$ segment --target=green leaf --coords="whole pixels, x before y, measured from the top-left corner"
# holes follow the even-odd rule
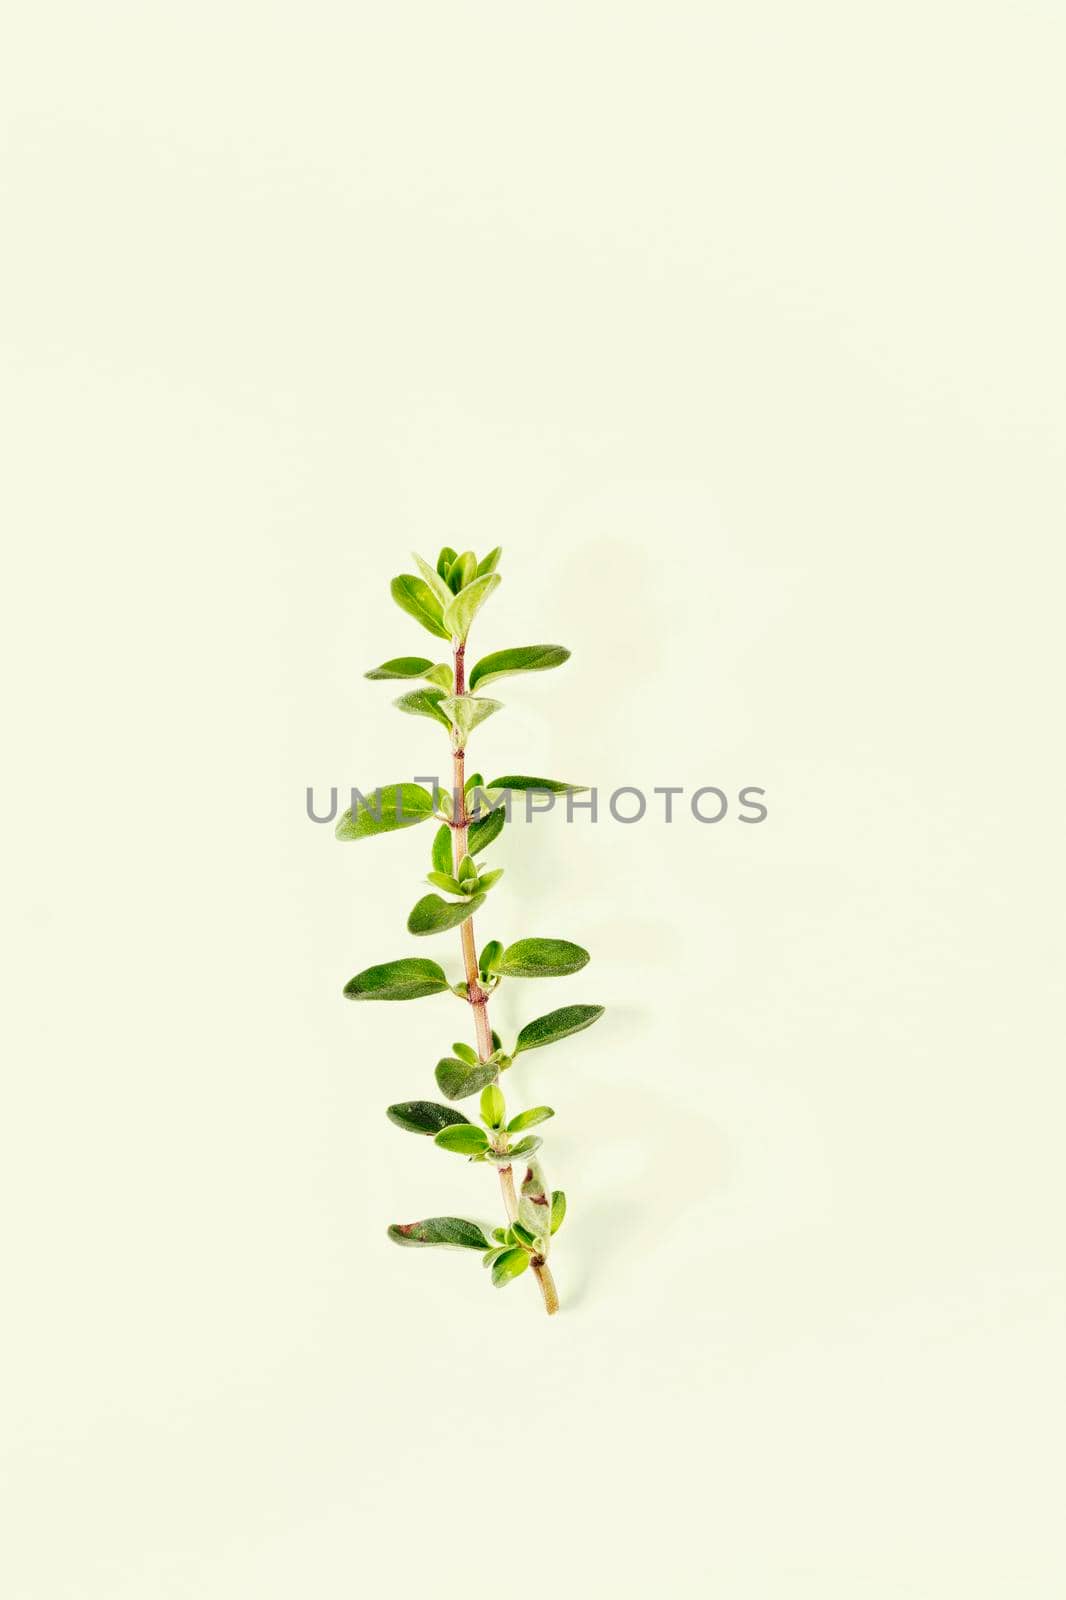
[[[490,1242],[477,1224],[465,1219],[450,1216],[428,1218],[414,1223],[390,1225],[387,1235],[397,1244],[407,1246],[451,1246],[482,1251],[489,1247]]]
[[[450,986],[443,970],[436,962],[420,958],[404,958],[395,961],[371,967],[353,977],[344,988],[344,996],[357,1001],[394,1001],[407,1000],[446,991]]]
[[[496,679],[525,672],[542,671],[562,665],[570,656],[569,650],[559,645],[536,645],[523,647],[516,647],[493,653],[479,660],[470,672],[469,688],[472,692],[479,684],[485,684]]]
[[[553,1191],[551,1207],[551,1224],[550,1231],[553,1236],[562,1225],[566,1212],[566,1196],[562,1190]]]
[[[553,1109],[546,1106],[540,1106],[525,1111],[512,1118],[507,1124],[506,1130],[508,1134],[519,1132],[542,1123],[555,1115]]]
[[[435,569],[431,567],[416,553],[412,552],[413,557],[428,587],[438,601],[442,612],[451,602],[453,594],[448,584]]]
[[[451,731],[452,725],[450,720],[440,708],[446,697],[444,689],[434,686],[411,691],[395,700],[393,704],[402,711],[409,714],[425,716],[437,721]]]
[[[483,1089],[480,1104],[481,1117],[490,1128],[499,1128],[505,1114],[505,1103],[503,1094],[495,1083],[491,1083]]]
[[[475,881],[478,875],[476,866],[471,856],[468,852],[460,861],[458,869],[458,877],[460,882]]]
[[[537,1235],[529,1229],[526,1225],[519,1221],[512,1224],[512,1232],[516,1240],[532,1252],[537,1242]]]
[[[434,838],[432,849],[432,861],[434,869],[439,872],[450,875],[452,871],[452,857],[451,828],[446,824],[442,824]]]
[[[502,546],[497,546],[477,564],[477,576],[480,577],[493,572],[498,564],[502,551]]]
[[[475,579],[460,590],[444,614],[444,627],[453,638],[465,641],[474,617],[482,604],[501,582],[500,576],[493,573]]]
[[[475,553],[467,550],[453,561],[448,577],[448,585],[453,594],[457,594],[463,588],[469,584],[477,574],[477,563]]]
[[[437,568],[438,575],[446,579],[447,571],[457,558],[457,552],[451,547],[446,546],[441,549],[438,557]]]
[[[441,605],[434,594],[421,579],[409,574],[404,574],[392,580],[390,591],[395,602],[431,633],[442,638],[451,638],[450,633],[443,623]]]
[[[529,1157],[542,1146],[543,1141],[539,1136],[531,1135],[520,1140],[518,1144],[513,1146],[508,1153],[508,1160],[516,1160]]]
[[[452,667],[445,663],[440,663],[433,666],[424,675],[427,681],[440,686],[450,695],[454,682],[454,673]]]
[[[521,1187],[519,1197],[519,1219],[540,1240],[546,1243],[551,1231],[551,1194],[545,1183],[544,1174],[538,1162],[531,1160]]]
[[[447,873],[433,871],[427,874],[427,880],[435,887],[440,889],[444,892],[455,895],[460,895],[464,892],[458,881]]]
[[[426,790],[417,784],[389,784],[357,800],[354,812],[350,808],[343,813],[335,828],[335,837],[342,841],[358,840],[412,826],[427,819],[433,812],[432,796]]]
[[[497,940],[489,940],[482,949],[479,959],[479,970],[487,972],[494,970],[496,963],[503,953],[504,948],[501,942]]]
[[[500,1242],[483,1255],[481,1264],[485,1267],[491,1267],[507,1249],[512,1247],[510,1241],[504,1242]],[[494,1230],[493,1237],[495,1238],[497,1234],[502,1234],[502,1230]]]
[[[471,854],[477,856],[492,843],[503,829],[505,822],[505,811],[501,808],[489,812],[480,820],[470,825],[468,836],[468,846]]]
[[[482,786],[483,780],[481,773],[474,772],[466,780],[464,786],[464,793],[468,794],[475,788]]]
[[[453,1050],[456,1056],[462,1061],[472,1066],[477,1066],[479,1063],[479,1059],[475,1050],[468,1044],[461,1042],[457,1042],[453,1044]]]
[[[588,787],[551,779],[518,775],[506,775],[491,781],[487,788],[491,790],[502,789],[523,791],[530,790],[557,793],[571,792],[575,793],[586,792]]]
[[[453,1108],[426,1101],[411,1101],[388,1106],[386,1113],[390,1121],[407,1131],[423,1135],[434,1135],[443,1127],[462,1124],[472,1126],[467,1118]]]
[[[596,1005],[575,1005],[557,1009],[527,1024],[519,1033],[513,1054],[553,1043],[585,1029],[597,1021],[604,1013],[604,1007]]]
[[[420,899],[410,913],[407,924],[408,931],[415,935],[424,936],[456,927],[469,918],[484,901],[485,895],[474,894],[460,902],[446,902],[434,893]]]
[[[437,1065],[435,1072],[436,1081],[442,1093],[449,1099],[455,1101],[467,1098],[495,1080],[499,1068],[495,1062],[471,1064],[465,1061],[453,1058],[443,1058]]]
[[[377,668],[365,673],[365,678],[373,680],[418,678],[426,675],[427,671],[433,669],[433,664],[428,658],[408,657],[391,659]]]
[[[504,869],[496,869],[485,873],[480,874],[477,880],[476,880],[481,891],[487,893],[491,888],[503,875]]]
[[[506,948],[496,964],[495,971],[504,976],[531,978],[571,974],[583,968],[590,959],[588,952],[575,944],[564,940],[554,939],[529,938],[515,943]]]
[[[468,694],[460,696],[450,696],[440,701],[440,708],[465,741],[475,727],[502,708],[502,702],[485,697],[476,697]]]
[[[464,1120],[462,1123],[442,1128],[435,1136],[435,1143],[443,1149],[468,1156],[478,1155],[488,1148],[488,1137],[484,1130]]]
[[[502,1252],[494,1262],[492,1269],[492,1281],[494,1286],[499,1287],[503,1286],[519,1276],[528,1268],[530,1260],[529,1253],[520,1247],[512,1247]]]

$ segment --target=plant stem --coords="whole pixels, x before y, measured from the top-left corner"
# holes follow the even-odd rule
[[[488,995],[480,988],[473,918],[469,917],[461,924],[460,934],[469,1002],[473,1010],[477,1050],[480,1061],[487,1061],[493,1053],[492,1033],[488,1015]],[[465,797],[465,748],[453,749],[453,790],[454,812],[452,826],[453,863],[456,877],[462,860],[468,852],[469,822]],[[531,1265],[543,1295],[546,1312],[552,1316],[559,1308],[558,1296],[550,1269],[541,1257],[534,1257]],[[497,1167],[503,1200],[509,1222],[513,1223],[519,1216],[512,1166]],[[465,645],[457,642],[454,647],[454,692],[456,696],[465,694]],[[500,1075],[497,1069],[496,1083]]]

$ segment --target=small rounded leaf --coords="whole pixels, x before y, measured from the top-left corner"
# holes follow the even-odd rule
[[[508,1122],[506,1131],[510,1134],[516,1133],[537,1125],[556,1115],[551,1107],[539,1106],[530,1109],[518,1114]]]
[[[513,1054],[557,1042],[590,1026],[604,1014],[604,1007],[596,1005],[577,1005],[560,1008],[530,1022],[519,1033]]]
[[[499,1068],[496,1062],[471,1064],[457,1058],[443,1058],[437,1065],[435,1072],[436,1082],[442,1093],[450,1100],[460,1100],[468,1097],[495,1080]]]
[[[390,1121],[407,1131],[423,1135],[433,1136],[444,1127],[462,1124],[473,1126],[463,1114],[453,1108],[426,1101],[411,1101],[388,1106],[386,1113]]]
[[[358,1001],[376,1000],[395,1001],[412,999],[446,991],[450,986],[443,970],[436,962],[419,958],[406,958],[371,967],[354,976],[343,989],[347,998]]]
[[[481,1117],[490,1128],[498,1128],[501,1124],[506,1112],[504,1096],[499,1088],[494,1082],[485,1087],[482,1093],[480,1103]]]
[[[488,1148],[488,1139],[484,1130],[464,1120],[462,1123],[444,1127],[435,1136],[435,1143],[443,1149],[468,1156],[478,1155]]]
[[[507,947],[493,969],[503,976],[534,978],[571,974],[583,968],[590,959],[587,951],[572,942],[556,939],[531,938],[519,941]]]
[[[454,928],[469,918],[484,901],[484,894],[475,894],[458,902],[445,902],[439,895],[431,894],[422,898],[411,911],[407,923],[408,931],[413,934],[423,936]]]
[[[529,1266],[530,1258],[529,1253],[521,1247],[512,1247],[502,1252],[494,1262],[492,1269],[492,1282],[495,1287],[503,1286],[522,1274]]]
[[[452,1217],[432,1217],[414,1223],[390,1225],[388,1235],[395,1243],[405,1246],[449,1246],[482,1251],[489,1247],[490,1242],[477,1224],[462,1218]]]

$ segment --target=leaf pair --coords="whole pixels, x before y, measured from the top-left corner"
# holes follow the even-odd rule
[[[444,563],[448,576],[444,577],[416,555],[415,560],[423,577],[404,574],[392,580],[391,593],[396,603],[430,632],[439,637],[465,641],[473,619],[480,607],[501,581],[499,575],[489,569],[478,575],[479,569],[472,552],[468,552],[455,563]],[[456,592],[452,585],[453,572],[460,586]],[[498,559],[498,551],[485,561]],[[464,582],[472,569],[474,576]]]

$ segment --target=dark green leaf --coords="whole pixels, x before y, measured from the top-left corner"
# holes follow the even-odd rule
[[[484,576],[494,571],[502,553],[502,547],[496,547],[477,564],[477,577]]]
[[[508,1122],[506,1131],[510,1134],[516,1133],[537,1125],[554,1116],[554,1110],[545,1106],[541,1106],[530,1109],[518,1114]]]
[[[469,1156],[479,1154],[488,1147],[488,1137],[484,1130],[464,1120],[462,1123],[442,1128],[435,1136],[435,1143],[443,1149]]]
[[[530,1259],[529,1253],[520,1247],[512,1247],[502,1252],[492,1266],[492,1282],[496,1287],[504,1286],[525,1271],[529,1265]]]
[[[444,1058],[436,1064],[435,1075],[438,1086],[448,1099],[455,1101],[468,1097],[495,1080],[499,1068],[495,1062],[473,1064],[454,1058]]]
[[[516,942],[506,948],[496,964],[495,971],[504,976],[533,978],[539,977],[565,975],[578,971],[586,965],[589,959],[589,953],[576,944],[564,940],[532,938]]]
[[[501,808],[489,812],[480,820],[469,825],[468,846],[471,854],[476,856],[490,845],[502,830],[505,824],[505,811]]]
[[[405,958],[371,967],[353,977],[344,988],[345,997],[358,1001],[375,1000],[392,1001],[407,1000],[446,991],[450,986],[443,970],[436,962],[420,958]]]
[[[446,824],[442,824],[435,835],[432,848],[432,861],[434,869],[439,872],[450,875],[452,871],[452,855],[451,828]]]
[[[358,799],[354,812],[350,809],[345,811],[336,825],[335,835],[339,840],[348,841],[371,837],[411,826],[423,821],[432,815],[433,805],[432,796],[421,786],[413,784],[389,784]]]
[[[452,637],[465,641],[474,617],[480,607],[502,580],[494,573],[473,580],[460,590],[444,614],[444,626]]]
[[[433,686],[411,691],[395,700],[392,704],[405,713],[424,716],[437,721],[450,730],[452,725],[449,719],[441,709],[441,703],[446,697],[443,688]]]
[[[398,1244],[406,1246],[433,1246],[438,1245],[458,1247],[482,1251],[489,1247],[490,1242],[477,1224],[462,1218],[452,1217],[434,1217],[408,1224],[393,1224],[388,1229],[388,1237]]]
[[[405,657],[393,659],[384,663],[379,667],[364,674],[367,679],[375,680],[386,679],[402,679],[423,677],[434,665],[428,658]]]
[[[556,793],[572,792],[577,793],[586,792],[587,787],[551,779],[518,775],[506,775],[492,780],[488,786],[489,790],[500,790],[524,791],[529,790]]]
[[[557,1190],[552,1193],[551,1210],[551,1221],[550,1230],[553,1236],[562,1225],[566,1212],[566,1197],[564,1191]]]
[[[430,632],[441,638],[450,638],[449,630],[443,625],[441,604],[422,579],[405,573],[391,581],[391,593],[395,602]]]
[[[413,1101],[393,1105],[387,1108],[387,1116],[394,1123],[407,1131],[424,1135],[434,1135],[445,1126],[462,1124],[471,1125],[462,1113],[449,1107],[426,1101]]]
[[[604,1007],[596,1005],[576,1005],[560,1008],[530,1022],[519,1033],[515,1047],[514,1054],[556,1042],[589,1027],[604,1014]]]
[[[483,685],[499,678],[525,672],[541,671],[559,666],[569,659],[570,653],[566,648],[556,645],[535,645],[523,647],[517,647],[493,653],[479,660],[470,672],[469,689],[474,692],[479,683]]]
[[[485,895],[475,894],[459,902],[445,902],[439,895],[431,894],[422,898],[411,911],[407,924],[408,932],[417,935],[428,935],[456,927],[466,920],[484,901]]]

